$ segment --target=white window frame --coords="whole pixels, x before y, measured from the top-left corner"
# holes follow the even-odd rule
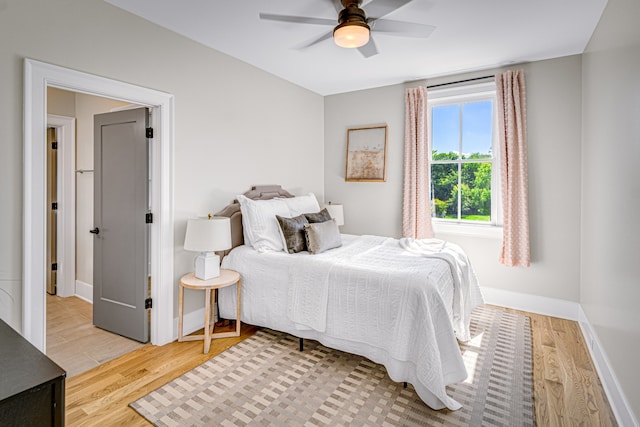
[[[498,144],[497,123],[497,103],[495,82],[490,82],[454,87],[433,89],[428,92],[428,98],[427,109],[429,129],[428,136],[429,153],[431,156],[433,147],[432,138],[432,109],[439,106],[491,100],[493,107],[492,142],[492,150],[493,158],[480,160],[479,162],[492,161],[491,222],[485,223],[478,221],[447,219],[432,217],[433,228],[436,234],[442,233],[501,238],[502,234],[502,207],[500,181],[500,152]],[[430,159],[430,173],[432,161]]]

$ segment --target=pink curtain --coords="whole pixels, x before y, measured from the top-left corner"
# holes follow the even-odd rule
[[[434,237],[431,221],[431,213],[429,195],[430,181],[427,112],[427,91],[426,87],[406,89],[405,100],[405,130],[404,163],[403,206],[403,224],[402,231],[403,237],[420,238]]]
[[[499,120],[498,128],[500,149],[501,177],[503,212],[503,239],[500,262],[508,266],[530,266],[530,253],[528,207],[527,145],[526,136],[526,96],[524,74],[523,70],[509,71],[496,75],[496,83],[498,114]]]

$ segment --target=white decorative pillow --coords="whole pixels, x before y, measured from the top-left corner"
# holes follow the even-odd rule
[[[290,198],[285,198],[279,199],[286,203],[291,213],[291,217],[295,217],[302,214],[307,213],[315,213],[320,211],[320,207],[314,193],[309,193],[309,194],[301,196]]]
[[[276,251],[283,251],[284,249],[276,215],[287,217],[291,217],[289,209],[282,199],[258,200],[253,200],[238,194],[237,199],[240,204],[242,215],[243,231],[245,244],[250,244],[257,252]]]
[[[312,254],[318,254],[330,249],[342,246],[341,238],[338,226],[335,220],[332,219],[327,221],[318,223],[310,223],[304,225],[307,246],[307,250]]]

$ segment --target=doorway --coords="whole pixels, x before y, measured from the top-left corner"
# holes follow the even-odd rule
[[[46,271],[45,267],[46,251],[45,209],[46,191],[45,133],[46,129],[46,90],[49,86],[67,90],[106,97],[149,107],[152,111],[154,134],[154,144],[151,163],[153,177],[151,190],[154,219],[150,232],[150,258],[152,308],[150,318],[152,344],[162,345],[174,340],[177,335],[173,312],[173,293],[174,289],[173,266],[173,201],[172,194],[173,172],[173,95],[44,63],[25,58],[24,69],[25,98],[24,103],[25,128],[24,133],[25,161],[24,170],[23,305],[22,333],[24,337],[42,351],[46,350]]]
[[[120,114],[112,111],[130,110],[139,106],[111,99],[48,87],[47,92],[47,163],[48,167],[47,204],[48,213],[47,234],[47,268],[46,323],[46,354],[67,371],[67,376],[71,377],[138,348],[142,345],[119,335],[95,327],[93,287],[93,256],[94,236],[88,232],[94,225],[94,118],[96,114]],[[144,168],[150,163],[146,158],[141,160]]]

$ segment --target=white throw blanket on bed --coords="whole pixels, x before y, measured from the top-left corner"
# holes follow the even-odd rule
[[[483,303],[482,296],[479,292],[476,276],[464,251],[457,245],[437,239],[424,239],[420,240],[405,238],[399,240],[377,236],[363,236],[350,246],[348,251],[330,251],[312,257],[302,258],[289,269],[290,282],[297,285],[289,287],[288,317],[301,330],[310,329],[320,332],[326,332],[327,310],[330,285],[337,283],[348,285],[345,281],[358,281],[371,284],[399,272],[405,272],[415,263],[419,263],[419,257],[409,264],[406,257],[402,257],[403,250],[422,257],[440,258],[449,264],[454,284],[452,314],[453,327],[457,338],[462,341],[470,340],[469,331],[470,313],[472,308]]]
[[[378,248],[389,238],[377,236],[363,236],[348,247],[344,247],[339,251],[330,251],[308,257],[301,257],[298,262],[292,265],[289,270],[290,283],[297,284],[289,288],[288,316],[300,330],[311,329],[320,332],[326,332],[328,296],[330,283],[340,280],[337,276],[347,264],[352,264],[355,258],[365,256],[374,248]],[[363,270],[362,274],[372,274]]]
[[[454,300],[453,313],[454,329],[459,340],[465,342],[470,339],[469,331],[470,315],[472,308],[484,303],[482,295],[479,290],[477,277],[465,252],[457,245],[437,239],[423,239],[403,238],[399,240],[400,246],[410,252],[425,257],[439,258],[447,261],[450,267],[454,282]]]

